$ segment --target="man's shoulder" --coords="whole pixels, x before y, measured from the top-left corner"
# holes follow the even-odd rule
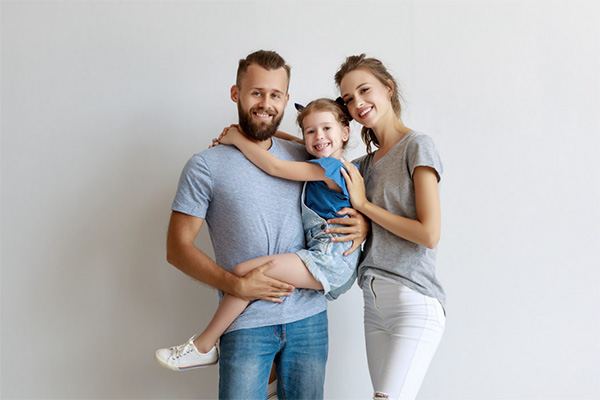
[[[218,145],[213,147],[203,150],[193,155],[190,159],[196,162],[203,162],[209,164],[218,160],[222,163],[223,160],[226,156],[229,161],[231,157],[241,156],[241,153],[234,146],[226,145]]]
[[[310,156],[306,151],[304,146],[298,143],[286,140],[273,137],[273,151],[277,156],[282,157],[293,160],[307,160]]]

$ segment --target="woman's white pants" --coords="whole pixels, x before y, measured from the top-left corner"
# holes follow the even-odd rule
[[[437,299],[423,295],[399,283],[371,276],[367,276],[362,285],[364,300],[364,323],[367,355],[370,374],[376,399],[385,398],[407,400],[415,399],[431,361],[437,349],[445,328],[445,319],[444,310]]]

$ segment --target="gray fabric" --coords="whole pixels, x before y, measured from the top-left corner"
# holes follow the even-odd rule
[[[301,217],[300,198],[302,183],[272,177],[257,168],[232,146],[220,145],[194,155],[187,163],[182,173],[172,210],[205,219],[208,226],[217,264],[229,270],[241,262],[261,256],[283,253],[293,253],[304,247],[304,235]],[[262,301],[253,302],[229,328],[227,332],[242,329],[294,322],[326,310],[326,300],[318,291],[298,289],[281,304]],[[273,138],[273,144],[269,151],[279,158],[289,160],[305,160],[307,156],[303,147],[294,143]]]
[[[395,214],[416,220],[415,196],[412,176],[415,168],[419,166],[427,166],[435,169],[439,182],[442,172],[442,164],[432,140],[426,135],[411,131],[377,162],[373,163],[374,152],[357,160],[365,181],[367,197],[373,203]],[[364,247],[363,256],[359,268],[359,285],[368,275],[398,282],[425,295],[438,299],[443,306],[445,302],[445,293],[435,275],[436,261],[436,251],[401,238],[374,223]]]

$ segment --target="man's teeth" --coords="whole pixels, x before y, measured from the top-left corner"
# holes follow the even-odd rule
[[[270,118],[271,116],[270,114],[266,113],[256,113],[254,114],[260,118]]]

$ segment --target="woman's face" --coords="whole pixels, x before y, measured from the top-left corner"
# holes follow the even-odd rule
[[[354,119],[362,125],[368,128],[373,128],[381,121],[388,117],[390,113],[395,116],[392,107],[391,101],[392,89],[382,83],[372,74],[368,70],[358,69],[350,72],[343,77],[340,83],[340,87],[341,95],[344,100],[351,115]]]

